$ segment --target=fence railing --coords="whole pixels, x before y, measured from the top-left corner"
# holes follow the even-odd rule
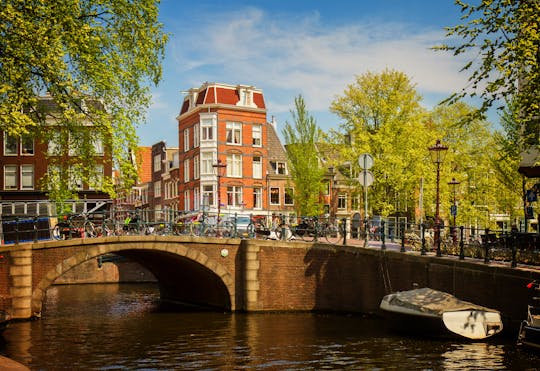
[[[503,230],[481,230],[462,226],[440,228],[440,236],[437,240],[436,228],[430,225],[401,222],[388,223],[384,220],[370,220],[364,223],[355,223],[349,219],[276,216],[269,217],[253,216],[226,215],[219,218],[201,213],[168,212],[166,220],[150,221],[145,219],[145,215],[155,214],[150,210],[138,212],[113,210],[108,212],[78,213],[56,217],[19,215],[1,216],[0,233],[2,245],[16,245],[20,243],[56,239],[89,238],[116,235],[181,235],[307,241],[317,241],[340,245],[355,244],[353,240],[366,241],[379,241],[383,250],[390,241],[398,245],[401,252],[417,251],[423,254],[434,251],[440,254],[456,256],[460,259],[472,258],[483,259],[486,264],[492,261],[510,262],[512,267],[522,264],[540,265],[540,234]]]

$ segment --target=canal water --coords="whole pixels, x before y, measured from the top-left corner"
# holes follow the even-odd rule
[[[94,285],[54,286],[48,290],[42,318],[34,321],[13,323],[4,333],[0,349],[0,354],[26,365],[32,370],[540,370],[540,356],[517,348],[514,338],[493,338],[488,341],[474,342],[413,337],[397,334],[386,328],[382,320],[360,316],[328,314],[294,313],[237,314],[226,313],[190,312],[177,313],[160,309],[158,302],[159,295],[154,285],[133,285],[100,284]]]

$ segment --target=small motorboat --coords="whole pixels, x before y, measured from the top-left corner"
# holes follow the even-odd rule
[[[502,331],[503,325],[499,311],[461,300],[450,294],[429,288],[422,288],[394,293],[384,296],[379,306],[398,328],[428,336],[455,335],[475,340],[490,337]]]
[[[534,348],[540,351],[540,306],[534,305],[528,305],[527,312],[527,319],[521,322],[518,338],[518,345],[522,345]],[[527,285],[527,287],[536,291],[536,292],[540,291],[540,284],[534,281]],[[533,301],[537,302],[540,301],[540,297],[533,296]]]

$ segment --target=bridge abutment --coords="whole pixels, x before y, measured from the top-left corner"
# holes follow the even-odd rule
[[[9,269],[10,286],[11,308],[11,315],[13,319],[26,319],[32,316],[31,310],[32,296],[32,250],[31,245],[22,245],[10,253],[11,261]]]
[[[245,280],[244,284],[245,289],[244,292],[245,296],[244,301],[246,311],[253,311],[260,310],[259,292],[260,288],[259,270],[260,266],[259,251],[260,253],[260,246],[252,241],[245,240],[243,241],[245,248],[245,270],[244,274]]]

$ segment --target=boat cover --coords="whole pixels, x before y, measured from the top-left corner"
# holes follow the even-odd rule
[[[495,312],[495,310],[491,309],[458,299],[454,296],[450,294],[429,288],[422,288],[413,290],[399,292],[388,295],[384,298],[390,306],[398,308],[400,307],[415,311],[421,312],[427,315],[442,316],[443,312],[470,310],[479,310],[489,312]]]

